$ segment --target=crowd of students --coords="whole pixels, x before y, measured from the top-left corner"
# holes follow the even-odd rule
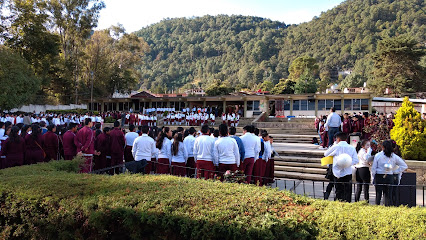
[[[397,144],[393,141],[388,139],[380,142],[374,142],[374,148],[370,137],[376,133],[372,131],[377,126],[384,125],[388,135],[388,129],[393,127],[392,116],[362,114],[365,117],[353,116],[352,121],[346,113],[342,122],[341,118],[332,107],[329,117],[322,124],[331,132],[330,141],[323,138],[322,141],[327,144],[327,149],[323,156],[334,156],[333,163],[329,165],[326,176],[330,181],[324,194],[324,199],[328,199],[334,186],[336,193],[336,199],[344,201],[351,202],[352,194],[352,189],[351,185],[353,169],[355,169],[356,186],[355,201],[359,201],[361,196],[362,191],[364,191],[364,199],[369,202],[369,187],[371,183],[375,184],[376,194],[375,203],[379,206],[384,195],[384,205],[388,206],[393,205],[398,205],[399,201],[399,186],[403,171],[407,170],[407,165],[401,157]],[[356,132],[361,138],[356,148],[348,143],[348,136]],[[346,164],[341,159],[343,155],[348,157],[350,162]],[[364,127],[358,126],[362,122]]]
[[[28,125],[10,118],[4,122],[0,122],[0,154],[1,158],[0,168],[4,168],[62,159],[70,160],[79,155],[85,158],[86,162],[82,166],[81,172],[87,173],[119,165],[125,162],[138,162],[144,160],[147,164],[135,172],[166,174],[172,174],[182,176],[195,176],[199,178],[211,179],[217,176],[221,177],[227,170],[234,171],[239,170],[247,176],[246,182],[261,185],[272,182],[274,169],[272,139],[266,131],[261,131],[253,126],[245,126],[242,137],[236,136],[235,124],[221,124],[218,129],[211,128],[205,121],[198,132],[193,126],[185,131],[181,126],[174,130],[168,127],[159,128],[145,124],[138,127],[131,123],[127,134],[119,121],[115,121],[113,128],[106,127],[102,128],[101,121],[92,118],[90,114],[85,114],[78,117],[82,124],[72,121],[56,125],[53,119],[62,117],[70,119],[69,115],[52,115],[37,116],[44,121],[32,123]],[[112,174],[120,172],[119,167],[107,171]]]

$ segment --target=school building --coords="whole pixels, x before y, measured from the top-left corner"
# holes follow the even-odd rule
[[[338,93],[316,94],[294,94],[284,95],[252,94],[242,94],[219,96],[193,96],[185,94],[154,94],[147,91],[143,91],[133,94],[116,96],[111,98],[95,99],[93,104],[88,103],[88,109],[95,111],[128,111],[132,110],[136,112],[143,111],[144,108],[174,108],[177,110],[185,108],[202,107],[213,107],[217,109],[218,113],[235,111],[240,113],[242,116],[250,118],[265,112],[272,116],[280,117],[289,116],[303,116],[310,117],[328,114],[331,107],[335,107],[338,113],[368,112],[372,113],[373,107],[373,97],[372,93]]]

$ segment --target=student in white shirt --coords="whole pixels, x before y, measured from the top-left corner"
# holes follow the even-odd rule
[[[364,188],[364,199],[369,203],[369,185],[371,181],[370,165],[371,165],[370,159],[372,151],[370,145],[370,141],[365,138],[362,142],[358,142],[358,147],[357,145],[359,164],[355,165],[356,171],[356,178],[357,184],[355,196],[355,202],[359,202],[362,190]]]
[[[222,181],[223,181],[223,174],[228,170],[232,172],[236,171],[240,165],[240,158],[239,149],[236,140],[228,136],[228,128],[225,124],[221,124],[219,127],[220,138],[215,142],[214,147],[214,153],[215,161],[219,163],[219,167],[218,171]]]
[[[382,194],[384,195],[384,202],[385,206],[391,206],[392,204],[391,195],[392,197],[392,187],[389,185],[393,184],[393,174],[397,174],[401,173],[407,169],[407,165],[399,156],[395,154],[391,141],[387,140],[382,143],[383,150],[375,155],[371,171],[373,176],[376,190],[376,205],[380,205]]]
[[[125,134],[125,138],[126,146],[124,150],[124,158],[125,162],[129,162],[134,161],[134,159],[132,155],[132,147],[135,140],[135,139],[140,136],[134,131],[136,131],[136,127],[133,124],[129,125],[129,132]]]
[[[169,174],[170,170],[169,166],[170,164],[170,160],[172,157],[171,147],[172,143],[170,139],[172,136],[172,132],[169,127],[163,127],[162,131],[160,132],[156,142],[156,146],[159,150],[158,155],[158,163],[156,169],[156,173],[159,174]]]
[[[330,110],[330,114],[327,118],[326,124],[325,125],[328,129],[328,147],[329,147],[333,144],[333,140],[335,136],[335,134],[339,132],[339,129],[341,125],[342,121],[341,122],[341,117],[335,112],[335,108],[333,107],[332,106]]]
[[[246,182],[250,184],[253,172],[253,169],[255,162],[259,157],[260,149],[261,151],[261,146],[259,137],[255,136],[254,133],[254,126],[250,125],[249,126],[245,126],[243,129],[243,133],[244,135],[240,138],[243,143],[243,144],[245,151],[245,158],[242,162],[240,166],[240,170],[242,170],[247,177]]]
[[[137,161],[146,160],[148,164],[145,167],[144,171],[147,175],[148,174],[150,173],[152,169],[153,163],[151,160],[151,156],[155,155],[156,149],[155,141],[150,137],[148,135],[149,127],[147,126],[142,126],[142,134],[141,136],[136,138],[133,143],[132,152],[133,158]]]
[[[215,159],[213,150],[214,146],[215,139],[209,136],[210,131],[208,125],[203,125],[201,128],[202,135],[197,138],[194,143],[194,156],[197,168],[197,178],[213,179],[215,168],[218,165]]]
[[[351,202],[352,188],[350,183],[352,178],[352,166],[359,162],[356,150],[353,146],[349,145],[346,141],[348,136],[344,133],[340,132],[336,136],[336,143],[324,153],[324,156],[334,156],[333,167],[333,174],[335,178],[336,184],[335,183],[336,191],[336,198],[342,201]],[[335,158],[342,154],[347,154],[351,157],[352,161],[349,167],[341,167]]]
[[[178,176],[186,176],[186,162],[188,158],[188,155],[185,146],[183,142],[183,134],[181,133],[176,133],[174,139],[171,150],[172,152],[171,167],[172,165],[172,174]]]
[[[196,167],[194,157],[194,144],[196,139],[195,137],[196,131],[194,127],[190,127],[188,131],[189,135],[183,140],[183,143],[188,155],[188,158],[186,164],[187,169],[187,173],[188,177],[192,177],[195,173],[195,169]]]

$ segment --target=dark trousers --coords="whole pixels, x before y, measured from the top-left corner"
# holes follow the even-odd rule
[[[399,175],[397,174],[393,174],[393,180],[392,193],[391,198],[393,207],[394,206],[396,206],[400,205],[399,194],[400,196],[399,189]]]
[[[247,176],[246,179],[246,183],[250,183],[251,181],[252,176],[253,172],[254,164],[254,158],[246,158],[240,166],[240,170]]]
[[[349,202],[351,202],[352,190],[351,184],[350,182],[352,178],[352,175],[347,175],[340,178],[335,178],[336,182],[335,184],[336,190],[336,199],[339,200]]]
[[[214,179],[215,170],[215,166],[214,166],[212,161],[201,160],[197,160],[196,164],[197,168],[197,178],[203,178],[207,180],[208,179]]]
[[[179,163],[181,162],[172,162],[171,165],[171,171],[172,175],[179,176],[186,176],[187,172],[186,171],[185,165],[186,166],[185,162]]]
[[[334,137],[337,132],[339,132],[339,127],[329,127],[328,132],[328,147],[330,147],[334,142]]]
[[[357,184],[355,198],[355,202],[359,202],[362,190],[363,188],[364,190],[364,198],[368,203],[369,199],[369,185],[371,180],[371,176],[370,172],[369,167],[362,167],[356,169],[356,178]]]
[[[132,153],[132,146],[126,146],[124,152],[124,158],[125,162],[129,162],[134,161],[134,159]]]
[[[188,157],[187,164],[186,162],[186,167],[188,167],[187,169],[187,173],[188,177],[193,177],[195,174],[195,170],[196,166],[195,162],[194,157]]]
[[[384,195],[384,205],[389,207],[392,203],[391,199],[392,193],[392,187],[390,186],[393,182],[393,174],[376,174],[375,177],[376,201],[376,205],[380,205],[382,194]]]

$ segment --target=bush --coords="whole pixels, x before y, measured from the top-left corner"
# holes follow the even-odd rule
[[[388,208],[377,206],[369,206],[365,203],[352,204],[315,200],[274,189],[241,184],[225,183],[169,176],[123,174],[114,176],[82,174],[76,174],[77,169],[71,170],[70,165],[79,165],[79,160],[53,162],[0,170],[0,227],[0,235],[2,239],[237,239],[368,239],[380,238],[419,239],[426,237],[424,232],[426,215],[426,210],[419,208]],[[62,164],[69,167],[57,167]],[[68,171],[58,171],[64,168]]]
[[[112,117],[106,117],[105,116],[104,123],[113,123],[117,120]]]
[[[400,147],[401,152],[404,159],[420,160],[426,160],[426,120],[421,120],[421,114],[414,109],[414,105],[409,101],[408,97],[405,97],[401,107],[398,110],[395,116],[394,122],[395,126],[393,128],[390,133],[391,139],[393,139]]]

